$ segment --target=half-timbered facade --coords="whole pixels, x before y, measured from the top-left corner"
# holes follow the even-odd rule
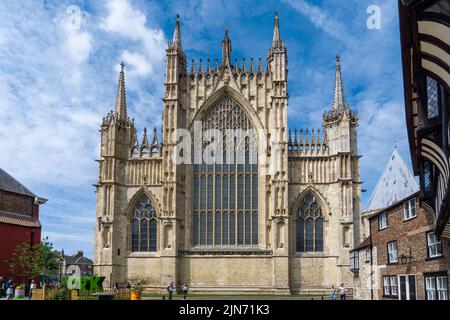
[[[450,199],[449,188],[450,170],[449,166],[450,150],[450,124],[449,120],[450,92],[450,2],[446,0],[400,0],[399,5],[401,36],[406,117],[411,154],[414,174],[420,176],[420,195],[421,205],[433,215],[435,232],[439,236],[450,238]]]

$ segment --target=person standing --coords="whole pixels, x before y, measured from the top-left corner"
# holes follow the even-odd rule
[[[331,289],[332,289],[330,296],[331,300],[336,300],[336,290],[333,284]]]
[[[30,285],[29,300],[33,299],[32,298],[33,290],[36,289],[36,285],[35,280],[32,280]]]
[[[168,286],[167,289],[169,296],[169,300],[173,300],[172,299],[174,288],[174,286],[173,281],[171,281]]]
[[[338,288],[340,296],[340,300],[346,300],[346,297],[347,289],[342,282],[339,288]]]
[[[131,288],[131,286],[130,282],[127,281],[126,288],[128,290],[132,289]]]
[[[183,299],[186,300],[187,295],[188,291],[188,287],[186,283],[184,283],[182,289],[183,295]]]

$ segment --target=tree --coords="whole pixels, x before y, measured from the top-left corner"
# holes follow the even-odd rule
[[[24,243],[17,246],[14,251],[11,258],[5,261],[9,268],[10,273],[19,281],[21,281],[26,285],[28,285],[28,281],[35,278],[40,274],[44,274],[44,283],[45,281],[45,277],[51,275],[55,275],[58,273],[60,266],[59,261],[61,257],[59,253],[53,249],[53,245],[48,240],[47,236],[41,243],[31,246],[30,244]]]
[[[53,244],[48,241],[48,236],[39,244],[39,258],[37,263],[38,271],[39,273],[43,274],[44,278],[44,283],[46,276],[56,275],[60,268],[60,261],[61,257],[59,253],[53,249]]]
[[[39,272],[38,264],[40,253],[40,249],[38,245],[32,246],[26,243],[24,243],[17,246],[14,251],[11,258],[6,260],[5,261],[8,266],[10,273],[20,281],[21,281],[26,285],[25,281],[35,278]]]

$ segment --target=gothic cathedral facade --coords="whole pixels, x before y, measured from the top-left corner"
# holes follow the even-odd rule
[[[145,129],[142,141],[138,139],[134,124],[127,114],[124,68],[122,63],[114,111],[105,117],[101,126],[101,148],[97,189],[95,239],[95,274],[105,276],[105,284],[145,279],[147,290],[162,291],[171,280],[177,285],[188,283],[191,291],[206,292],[215,291],[293,293],[308,290],[326,290],[343,282],[350,285],[352,277],[349,268],[349,250],[360,243],[360,214],[361,188],[359,158],[357,151],[357,113],[349,108],[344,99],[340,60],[337,55],[333,104],[324,114],[322,130],[287,130],[288,92],[287,48],[280,36],[279,19],[276,13],[272,46],[268,51],[266,67],[251,59],[249,66],[231,61],[231,41],[226,30],[222,45],[222,61],[212,66],[209,60],[203,66],[201,60],[188,69],[185,54],[182,47],[179,18],[177,18],[173,39],[168,45],[166,52],[165,94],[163,100],[163,118],[161,136],[155,129],[150,140]],[[202,150],[215,139],[205,136],[196,137],[195,130],[255,130],[256,138],[245,137],[242,149],[235,148],[234,158],[220,162],[192,161],[177,161],[176,157],[188,158],[198,149]],[[256,157],[249,158],[249,140],[257,140]],[[179,131],[192,133],[193,138],[180,138]],[[241,153],[244,161],[232,161]]]

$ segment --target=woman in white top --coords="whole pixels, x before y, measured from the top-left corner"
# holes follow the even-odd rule
[[[32,280],[30,286],[30,290],[29,297],[30,301],[32,298],[32,294],[34,289],[36,289],[36,284],[34,280]]]

